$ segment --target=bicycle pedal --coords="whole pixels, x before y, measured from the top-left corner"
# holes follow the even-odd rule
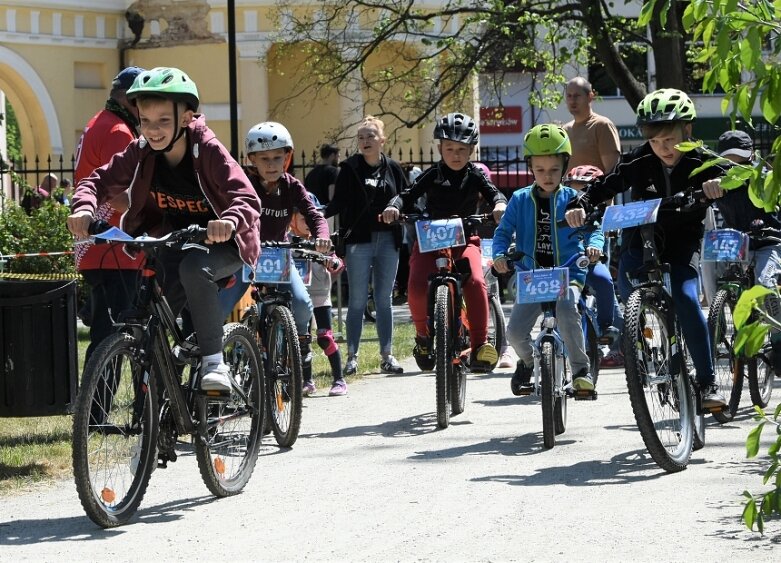
[[[609,337],[606,337],[602,336],[597,339],[597,343],[600,345],[605,345],[609,346],[613,344],[614,343],[614,339]]]
[[[594,389],[589,390],[585,389],[581,390],[573,390],[573,398],[577,401],[582,401],[586,400],[595,401],[598,397],[598,392]]]
[[[535,389],[533,385],[528,385],[530,386],[521,386],[520,389],[519,396],[528,396],[534,394]]]
[[[230,400],[231,396],[231,392],[227,391],[207,390],[200,390],[199,394],[213,400]]]

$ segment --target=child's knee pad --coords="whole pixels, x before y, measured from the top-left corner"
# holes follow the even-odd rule
[[[328,357],[333,354],[339,349],[333,337],[333,333],[331,329],[317,329],[317,343]]]

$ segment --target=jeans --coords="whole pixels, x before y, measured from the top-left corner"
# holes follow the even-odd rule
[[[349,287],[348,311],[346,317],[348,356],[355,356],[358,352],[363,327],[364,311],[368,301],[370,274],[372,279],[376,318],[376,327],[378,335],[381,355],[384,357],[391,354],[392,350],[393,318],[392,313],[392,292],[397,269],[399,252],[396,247],[393,233],[389,231],[371,233],[371,243],[346,244],[346,265]]]
[[[697,262],[694,258],[695,250],[690,253],[680,252],[674,259],[670,259],[670,277],[672,296],[678,320],[697,373],[697,380],[701,386],[712,384],[715,380],[711,352],[711,344],[706,320],[700,305],[699,294],[699,279],[697,269],[690,264]],[[619,287],[623,300],[627,304],[632,287],[626,275],[641,267],[643,263],[642,249],[632,248],[624,248],[619,259]]]
[[[576,305],[580,298],[580,288],[570,284],[567,294],[556,302],[556,315],[558,328],[566,349],[572,373],[577,374],[584,369],[589,370],[589,360],[585,350],[585,343],[583,333],[581,316]],[[527,366],[533,366],[533,350],[531,336],[531,332],[541,312],[541,304],[529,303],[516,303],[513,307],[507,327],[507,339],[518,355],[520,360]]]
[[[756,283],[765,287],[775,289],[777,283],[776,276],[781,273],[781,245],[769,245],[753,251],[755,263],[754,271]],[[768,314],[774,317],[777,321],[781,322],[781,306],[777,297],[771,295],[766,297],[766,306]],[[771,340],[775,348],[781,345],[781,332],[770,329]]]
[[[606,265],[601,262],[597,262],[589,267],[585,282],[593,291],[595,296],[597,312],[597,321],[600,329],[603,330],[609,326],[615,326],[614,311],[614,306],[616,299],[613,281],[609,270]]]
[[[163,294],[166,298],[174,314],[177,316],[187,302],[202,355],[210,355],[222,352],[223,323],[224,319],[218,297],[218,287],[216,282],[233,274],[242,264],[236,244],[232,242],[211,245],[208,253],[195,249],[182,250],[174,249],[166,249],[161,252],[161,262],[164,269],[162,280]]]

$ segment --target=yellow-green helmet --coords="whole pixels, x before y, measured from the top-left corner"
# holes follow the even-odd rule
[[[193,111],[197,111],[199,103],[199,97],[197,87],[187,74],[177,68],[165,67],[157,67],[150,70],[145,71],[138,75],[130,88],[126,92],[127,97],[132,103],[135,98],[142,95],[155,95],[175,101],[185,103],[187,107]]]
[[[696,119],[696,111],[693,103],[687,94],[680,90],[671,88],[663,88],[650,93],[643,98],[637,107],[636,113],[638,126],[649,124],[680,121],[691,122]]]
[[[552,124],[544,124],[535,126],[529,131],[524,138],[524,158],[527,159],[532,156],[559,155],[566,155],[570,156],[572,153],[571,144],[568,135],[561,126]]]

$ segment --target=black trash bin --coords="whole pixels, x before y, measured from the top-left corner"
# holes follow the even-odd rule
[[[77,285],[75,281],[0,281],[0,417],[28,417],[70,414],[76,399],[78,374],[76,315],[76,297]]]

